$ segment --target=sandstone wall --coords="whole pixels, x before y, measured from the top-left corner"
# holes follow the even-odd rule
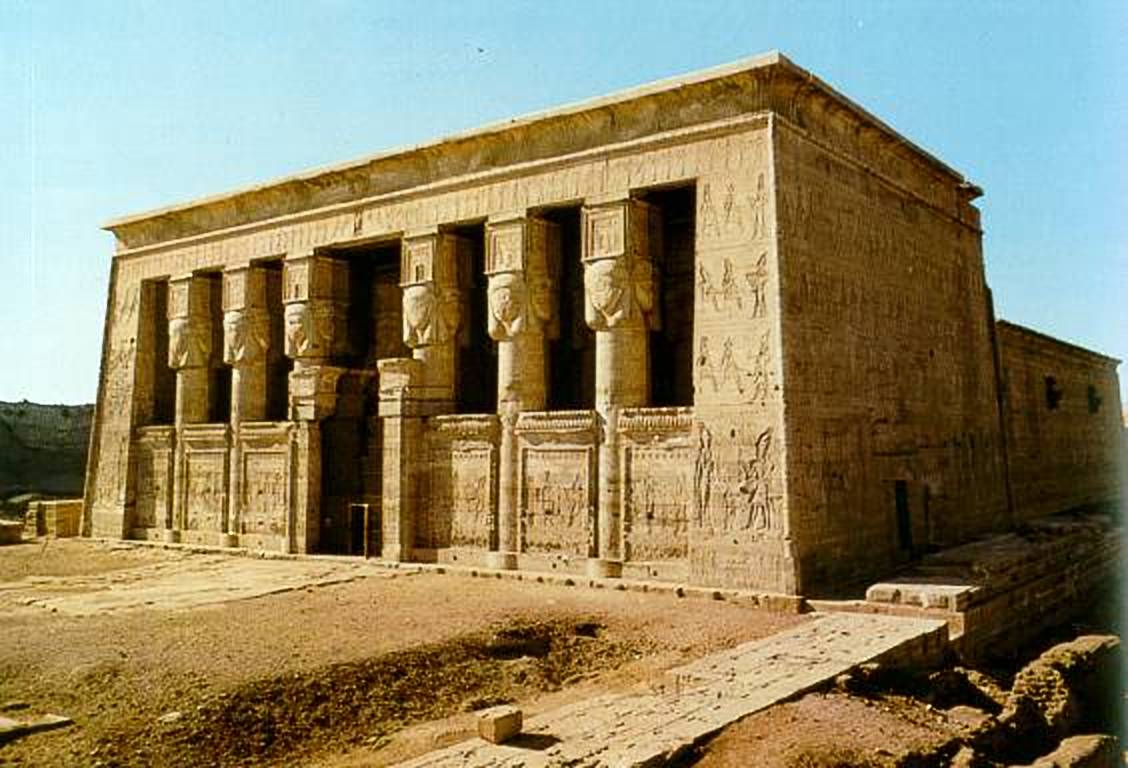
[[[980,249],[979,216],[957,184],[920,165],[913,178],[894,182],[855,158],[866,156],[847,143],[831,148],[791,122],[779,118],[775,135],[784,354],[784,400],[787,416],[788,495],[793,535],[799,546],[802,592],[815,595],[830,586],[876,575],[930,547],[949,544],[1008,523],[991,335],[992,323]],[[883,142],[883,138],[863,135],[853,140],[858,146]],[[832,112],[816,119],[833,123],[838,119]],[[917,192],[932,189],[931,199]]]
[[[1003,379],[1009,471],[1016,514],[1022,520],[1087,505],[1114,501],[1122,495],[1121,418],[1117,361],[1002,320],[996,325]]]

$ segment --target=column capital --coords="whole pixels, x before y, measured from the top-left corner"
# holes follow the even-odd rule
[[[168,354],[168,366],[177,370],[208,367],[211,363],[212,351],[212,336],[209,324],[212,297],[209,278],[199,275],[187,274],[170,278],[167,313],[169,341]]]
[[[401,286],[403,290],[403,341],[408,347],[415,349],[452,343],[460,325],[462,309],[460,262],[469,262],[470,243],[466,239],[450,233],[429,230],[421,233],[411,233],[403,238],[401,258]]]
[[[504,220],[488,222],[486,228],[486,273],[488,277],[488,333],[496,341],[509,340],[526,331],[547,331],[552,337],[557,334],[557,316],[554,292],[560,266],[560,230],[558,225],[541,219],[526,217],[511,217]]]
[[[644,324],[652,329],[657,327],[656,297],[657,275],[654,254],[661,251],[661,222],[658,209],[644,202],[631,199],[617,199],[607,202],[585,206],[582,211],[582,259],[584,266],[585,304],[585,320],[594,331],[605,331],[618,326]]]

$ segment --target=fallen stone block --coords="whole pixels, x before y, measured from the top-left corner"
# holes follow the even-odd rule
[[[63,716],[51,714],[21,720],[0,716],[0,744],[29,734],[68,726],[73,724],[73,719]]]
[[[478,731],[481,738],[495,744],[499,744],[509,740],[520,733],[522,728],[522,712],[519,708],[508,705],[503,705],[484,710],[478,714]]]

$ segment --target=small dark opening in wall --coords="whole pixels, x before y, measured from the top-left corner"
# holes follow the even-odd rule
[[[1045,395],[1046,407],[1050,410],[1056,410],[1063,396],[1063,392],[1058,386],[1055,377],[1051,376],[1046,376],[1044,381],[1045,385]]]
[[[1089,385],[1087,388],[1087,396],[1088,412],[1091,414],[1095,414],[1099,412],[1101,406],[1102,400],[1095,386]]]
[[[913,546],[907,482],[903,480],[897,480],[894,487],[897,524],[898,541],[900,549],[911,552]]]

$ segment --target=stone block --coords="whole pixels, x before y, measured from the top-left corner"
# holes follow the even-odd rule
[[[478,713],[478,731],[481,738],[492,743],[498,744],[506,742],[521,732],[523,719],[521,709],[508,705],[501,705],[484,710]]]

